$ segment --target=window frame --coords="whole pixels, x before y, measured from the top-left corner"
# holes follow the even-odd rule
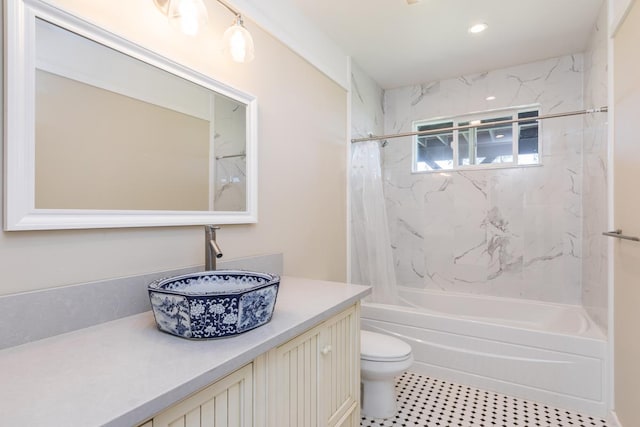
[[[467,130],[457,130],[451,131],[453,135],[451,146],[452,152],[452,169],[442,169],[422,170],[418,168],[418,135],[412,136],[412,173],[441,173],[461,171],[514,168],[542,166],[543,155],[542,150],[542,120],[538,120],[538,162],[531,164],[518,164],[519,144],[519,133],[518,128],[520,124],[516,122],[512,123],[512,162],[480,164],[460,165],[460,158],[459,143],[460,133]],[[537,111],[537,115],[541,115],[540,104],[527,105],[500,109],[495,109],[453,116],[446,116],[422,120],[412,121],[412,132],[418,132],[418,127],[440,124],[446,122],[453,122],[453,127],[460,126],[460,123],[499,118],[509,116],[513,119],[518,119],[519,114],[533,111]],[[477,152],[477,138],[474,146]],[[471,128],[471,130],[479,128]]]

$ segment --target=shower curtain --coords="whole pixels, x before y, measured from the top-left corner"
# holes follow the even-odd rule
[[[350,185],[352,237],[353,250],[352,273],[353,281],[372,286],[373,290],[370,300],[376,302],[392,304],[396,302],[396,283],[382,182],[379,142],[374,141],[355,143],[352,150],[352,155]]]

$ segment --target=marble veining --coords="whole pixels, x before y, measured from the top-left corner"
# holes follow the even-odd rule
[[[383,181],[397,282],[407,286],[578,304],[582,303],[597,324],[606,330],[607,308],[607,241],[599,234],[607,227],[607,114],[588,115],[541,121],[541,166],[520,168],[412,174],[412,137],[391,139],[383,150]],[[603,5],[585,52],[492,71],[383,91],[354,64],[353,135],[392,134],[412,131],[412,121],[446,117],[514,106],[538,105],[541,114],[597,107],[607,104],[607,56],[606,9]]]
[[[425,96],[430,94],[437,93],[440,87],[439,82],[435,82],[433,83],[420,85],[415,87],[415,96],[411,102],[411,105],[414,106],[421,102]]]
[[[473,170],[419,174],[411,174],[412,146],[411,138],[394,138],[384,149],[384,187],[398,283],[418,288],[430,288],[577,304],[581,301],[584,203],[583,156],[583,117],[570,117],[545,121],[541,123],[542,166],[519,168]],[[583,109],[583,54],[575,54],[504,69],[385,91],[385,133],[409,132],[413,121],[459,115],[520,105],[537,105],[541,114]],[[485,99],[490,95],[497,97],[493,102]]]
[[[352,138],[365,137],[370,134],[381,135],[384,133],[384,104],[383,90],[378,86],[376,82],[363,72],[357,63],[352,62],[352,73],[351,77],[352,93],[352,103],[351,134]]]

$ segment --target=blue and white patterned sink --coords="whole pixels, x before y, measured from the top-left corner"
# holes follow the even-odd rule
[[[148,285],[148,290],[152,308],[158,328],[163,331],[183,338],[198,339],[221,338],[240,334],[265,324],[271,320],[276,300],[280,280],[279,276],[263,273],[235,270],[216,270],[176,276],[155,281]]]

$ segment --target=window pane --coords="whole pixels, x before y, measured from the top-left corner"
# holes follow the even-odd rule
[[[415,137],[416,162],[414,166],[414,171],[436,171],[463,168],[472,168],[484,165],[491,165],[508,167],[516,166],[515,149],[518,157],[517,165],[539,164],[541,160],[539,156],[540,147],[539,132],[538,110],[528,111],[514,108],[500,111],[490,111],[463,116],[457,118],[441,119],[451,121],[436,122],[432,120],[413,123],[417,131],[432,131],[436,133]],[[466,127],[475,126],[466,130],[444,131],[450,127]],[[513,123],[516,118],[525,120],[521,123]]]
[[[459,165],[469,165],[490,164],[509,163],[513,162],[513,145],[512,124],[503,124],[460,131],[459,136]],[[511,116],[480,120],[480,124],[512,120]],[[458,125],[463,126],[470,124],[470,122],[463,122]]]
[[[468,129],[470,130],[460,131],[458,135],[458,165],[463,166],[467,166],[473,164],[473,160],[475,157],[475,129]],[[465,126],[469,125],[469,122],[461,122],[456,125],[461,126]]]
[[[476,164],[490,164],[509,163],[513,162],[513,145],[512,124],[503,124],[479,128],[477,131],[477,155]],[[512,120],[511,116],[481,120],[482,124]]]
[[[453,151],[452,147],[453,135],[452,131],[445,132],[417,137],[417,170],[421,171],[451,169],[453,168]],[[453,126],[453,122],[446,122],[437,124],[421,125],[417,127],[417,131],[423,131],[449,128]]]
[[[539,152],[538,129],[538,120],[519,122],[519,135],[518,158],[518,164],[539,164]],[[538,110],[534,111],[524,112],[518,114],[518,118],[534,117],[538,116]]]

